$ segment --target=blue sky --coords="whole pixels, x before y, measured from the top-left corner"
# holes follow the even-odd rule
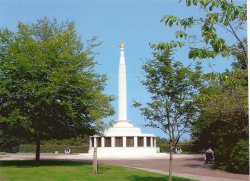
[[[96,68],[97,72],[108,75],[107,87],[105,92],[117,97],[118,87],[117,83],[118,75],[119,51],[118,45],[121,39],[125,42],[125,54],[127,69],[127,85],[128,107],[128,118],[134,125],[142,128],[143,132],[148,133],[152,133],[158,136],[166,137],[161,131],[156,129],[143,127],[145,122],[139,111],[131,107],[133,100],[137,100],[143,103],[147,101],[149,97],[144,87],[140,84],[139,80],[143,78],[141,67],[147,58],[151,58],[151,50],[148,43],[155,43],[174,39],[174,33],[175,29],[170,29],[160,22],[163,15],[172,14],[180,17],[197,16],[203,13],[197,8],[189,8],[185,7],[184,3],[179,4],[177,0],[127,0],[123,1],[113,0],[21,0],[0,0],[0,28],[6,27],[15,32],[18,21],[25,22],[34,22],[38,19],[46,16],[51,19],[56,18],[58,22],[65,21],[74,21],[78,33],[84,42],[93,36],[97,36],[99,41],[103,42],[101,46],[95,50],[100,53],[96,58],[99,63],[98,67]],[[211,62],[216,64],[213,69],[220,72],[230,67],[230,60],[217,60]],[[185,49],[181,52],[176,52],[175,58],[181,60],[186,64],[189,62]],[[206,61],[204,71],[211,71],[208,68],[208,61]],[[110,120],[117,120],[117,114],[109,119]],[[113,104],[117,111],[117,99]]]

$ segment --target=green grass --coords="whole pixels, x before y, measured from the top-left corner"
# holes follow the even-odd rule
[[[158,181],[167,180],[167,176],[159,174],[147,172],[140,170],[108,165],[99,165],[99,174],[97,175],[92,174],[92,165],[88,163],[63,161],[42,161],[38,164],[34,161],[0,161],[0,180],[3,181],[65,181]],[[174,177],[173,181],[190,181],[189,179]]]

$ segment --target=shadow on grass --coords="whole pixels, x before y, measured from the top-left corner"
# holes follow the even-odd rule
[[[167,177],[157,177],[143,176],[132,176],[127,180],[132,181],[159,181],[168,180]]]
[[[166,181],[168,180],[168,176],[157,177],[143,176],[134,176],[136,175],[129,177],[129,181],[161,181],[166,180]],[[173,177],[172,180],[175,181],[192,181],[189,179],[177,177]]]
[[[39,162],[32,160],[20,160],[16,161],[0,161],[0,167],[14,167],[12,166],[26,168],[30,167],[49,166],[74,166],[87,165],[91,165],[91,163],[82,162],[76,161],[58,161],[44,160],[40,160]]]
[[[99,165],[98,163],[98,174],[103,174],[108,173],[106,172],[110,170],[111,169],[105,166],[107,165]],[[92,165],[92,164],[91,163],[91,165]],[[115,167],[115,166],[114,165],[114,167]]]

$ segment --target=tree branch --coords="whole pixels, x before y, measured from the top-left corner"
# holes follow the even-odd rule
[[[229,22],[230,29],[231,27],[232,32],[235,37],[239,42],[243,50],[245,58],[246,58],[247,61],[248,59],[248,57],[245,46],[244,47],[243,43],[239,38],[233,28]]]

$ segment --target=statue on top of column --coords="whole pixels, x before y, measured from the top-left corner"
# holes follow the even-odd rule
[[[122,48],[126,47],[125,46],[125,43],[122,41],[120,41],[119,47]]]

